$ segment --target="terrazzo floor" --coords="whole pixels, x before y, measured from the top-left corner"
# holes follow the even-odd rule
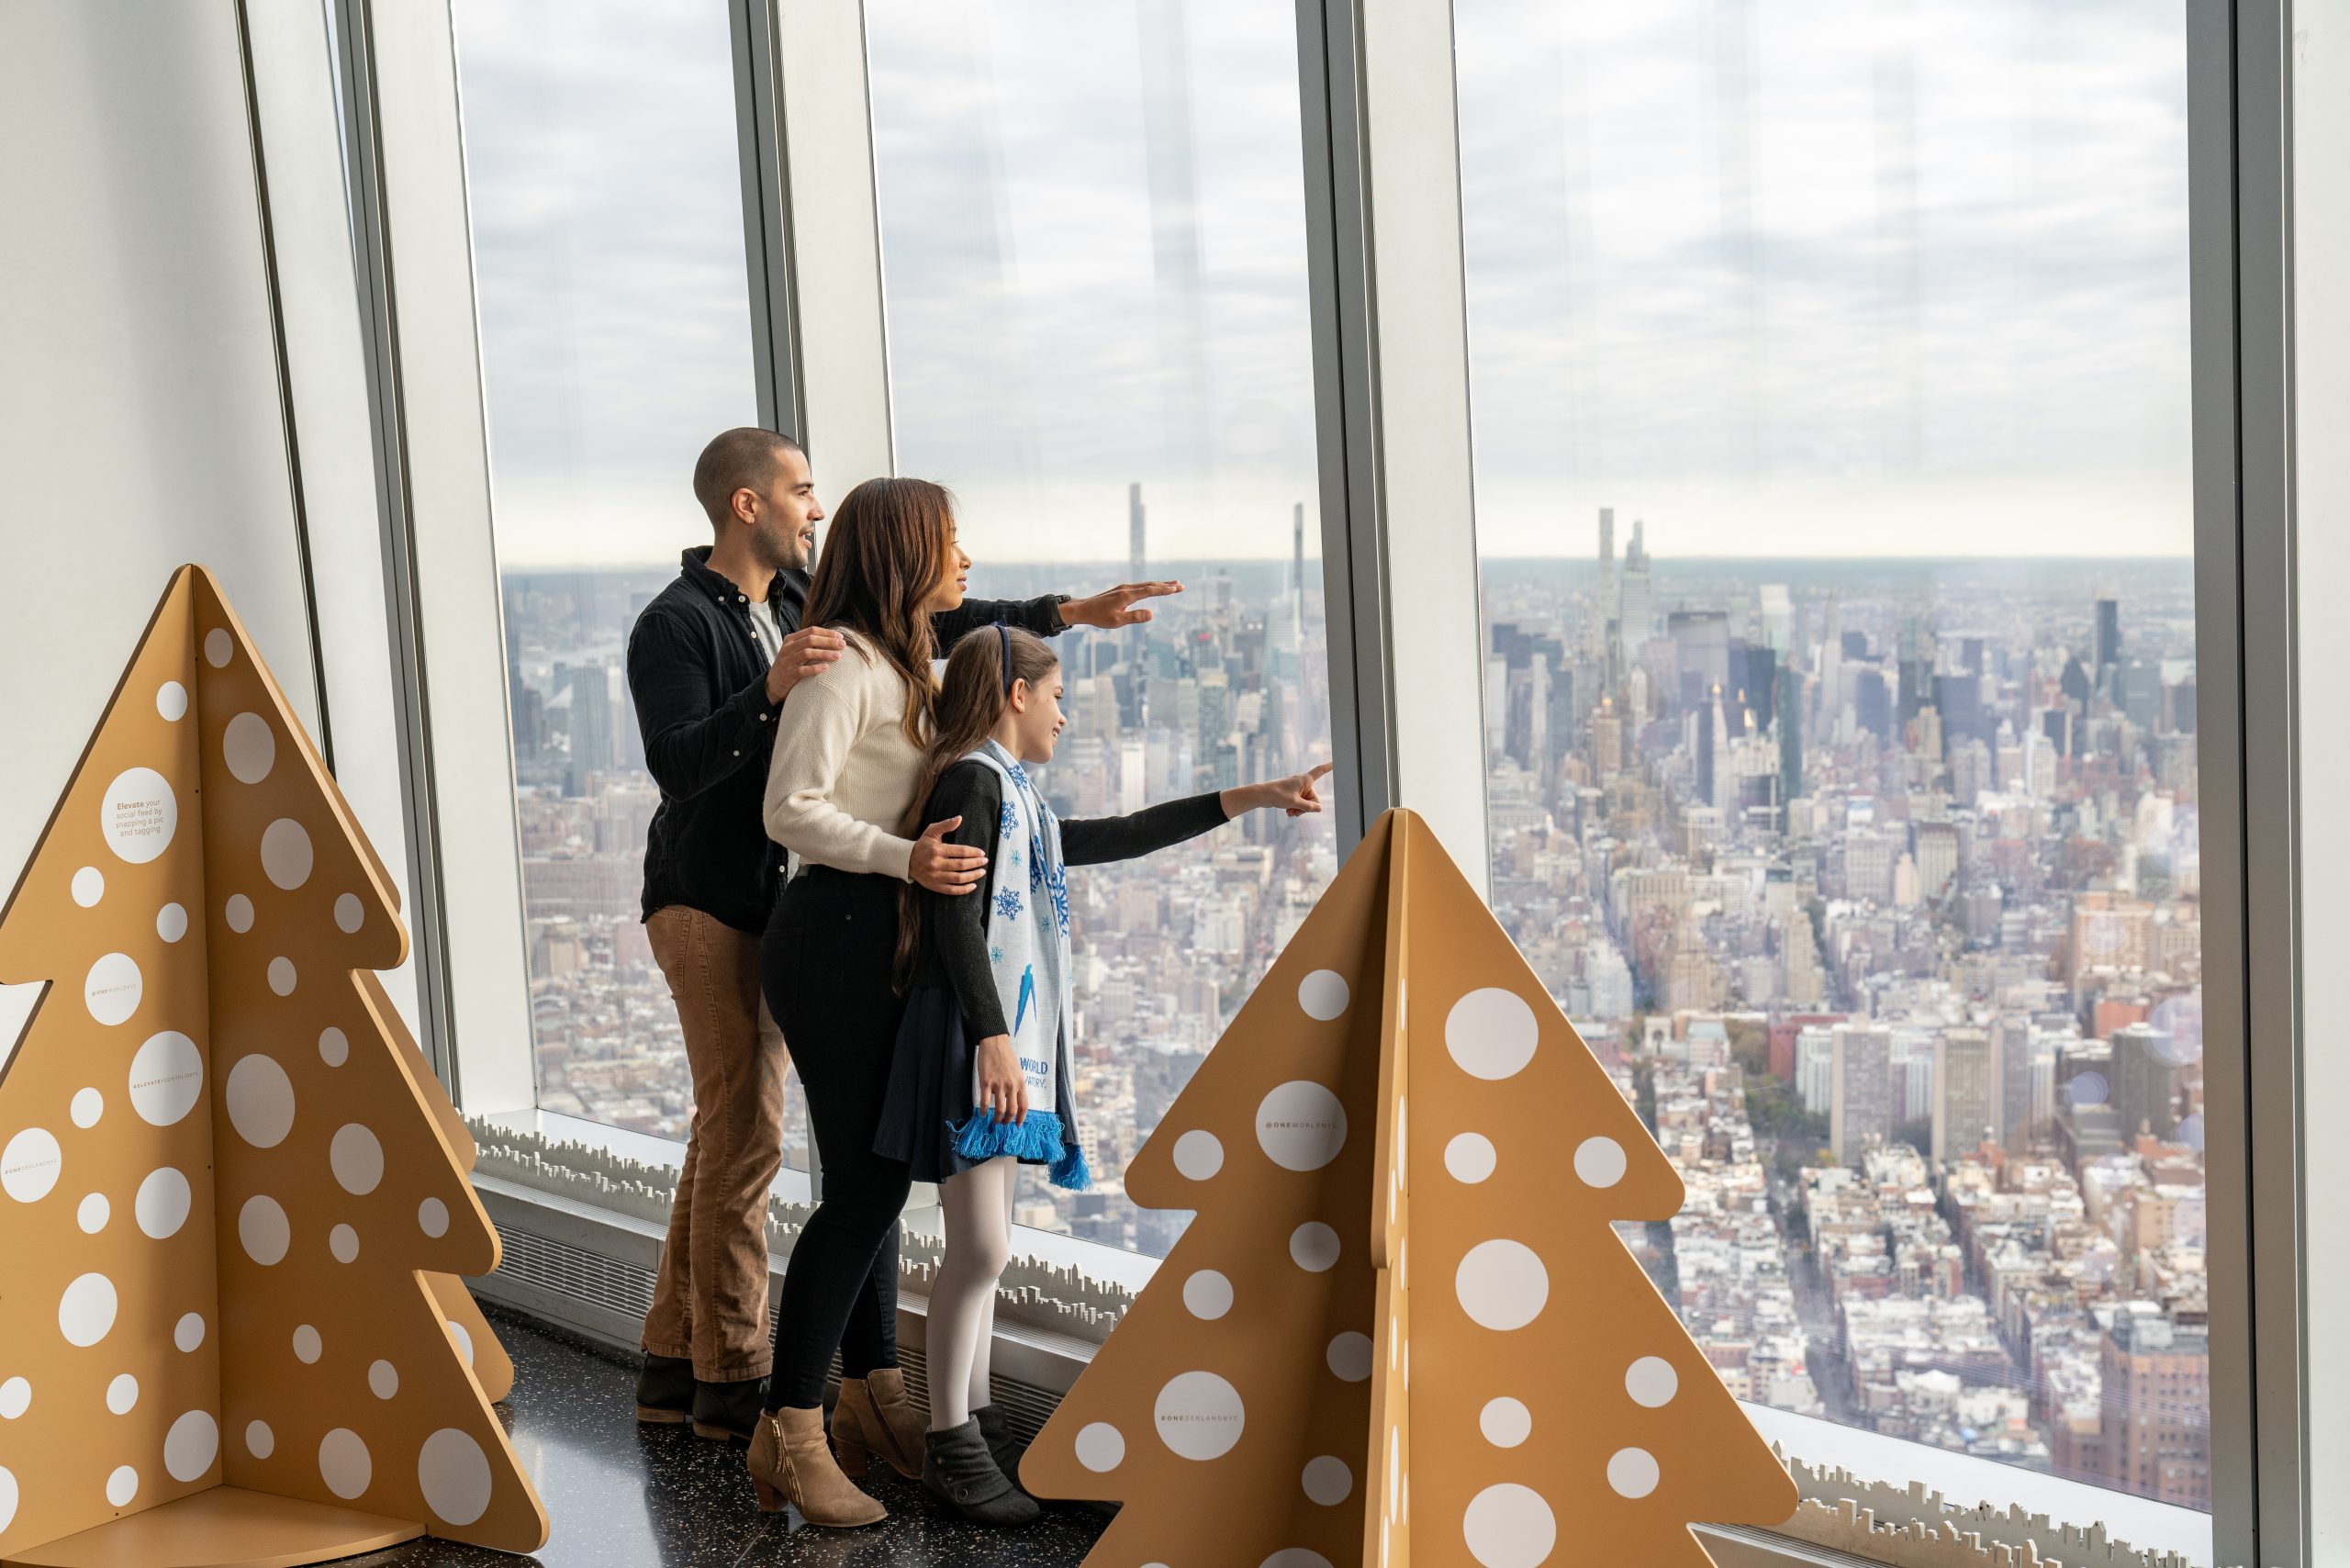
[[[1050,1504],[1044,1518],[1019,1529],[989,1531],[966,1525],[921,1489],[881,1466],[863,1483],[891,1512],[886,1523],[852,1532],[807,1528],[796,1513],[769,1517],[757,1511],[738,1449],[695,1439],[686,1428],[642,1428],[633,1418],[634,1369],[600,1350],[491,1309],[498,1335],[517,1365],[517,1386],[502,1410],[518,1451],[536,1483],[554,1526],[549,1545],[527,1560],[430,1540],[347,1561],[357,1568],[510,1568],[533,1562],[548,1568],[748,1568],[770,1564],[809,1568],[1075,1568],[1108,1521],[1096,1510]]]

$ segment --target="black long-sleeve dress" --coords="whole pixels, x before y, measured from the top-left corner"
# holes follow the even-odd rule
[[[921,939],[873,1152],[910,1163],[914,1181],[940,1182],[977,1164],[956,1150],[954,1133],[973,1114],[973,1066],[978,1043],[993,1035],[1009,1034],[986,948],[987,912],[993,895],[1002,798],[1002,777],[982,763],[963,760],[949,767],[934,789],[922,817],[924,823],[962,817],[946,840],[983,850],[990,859],[979,890],[959,898],[920,891]],[[1071,867],[1136,858],[1208,832],[1228,820],[1217,792],[1167,802],[1125,816],[1061,821],[1063,862]],[[1077,1138],[1071,1085],[1062,1081],[1057,1107],[1065,1140]]]

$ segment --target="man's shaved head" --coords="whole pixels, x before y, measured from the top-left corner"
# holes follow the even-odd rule
[[[776,478],[781,454],[805,452],[793,438],[757,427],[740,427],[722,432],[705,446],[695,465],[692,483],[694,494],[714,527],[722,527],[733,516],[733,496],[745,487],[763,497],[767,494]]]

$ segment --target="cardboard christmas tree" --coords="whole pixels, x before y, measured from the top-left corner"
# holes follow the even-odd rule
[[[1611,1227],[1612,1220],[1669,1218],[1684,1199],[1680,1178],[1429,830],[1412,813],[1392,811],[1374,826],[1129,1169],[1128,1193],[1145,1207],[1195,1209],[1196,1218],[1023,1461],[1019,1478],[1037,1495],[1118,1500],[1124,1507],[1086,1560],[1089,1568],[1561,1568],[1605,1564],[1709,1568],[1691,1523],[1779,1524],[1796,1509],[1796,1487]]]
[[[464,1175],[472,1146],[373,974],[407,956],[391,881],[211,575],[192,566],[176,574],[0,920],[0,982],[48,984],[0,1087],[0,1563],[163,1567],[319,1562],[430,1534],[516,1552],[544,1543],[547,1519],[468,1361],[511,1377],[457,1278],[495,1270],[498,1242]]]

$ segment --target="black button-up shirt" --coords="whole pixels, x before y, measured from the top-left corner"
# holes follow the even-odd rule
[[[662,793],[646,837],[643,911],[646,917],[669,904],[695,908],[739,930],[762,931],[776,894],[785,852],[766,835],[762,807],[778,706],[768,701],[765,685],[768,666],[753,628],[748,599],[733,583],[708,566],[709,545],[684,552],[680,576],[645,607],[629,635],[627,674],[648,767]],[[933,622],[942,651],[973,627],[1002,622],[1049,637],[1060,633],[1059,595],[1024,601],[971,600]],[[778,572],[767,599],[785,636],[799,629],[810,580],[805,571]]]

